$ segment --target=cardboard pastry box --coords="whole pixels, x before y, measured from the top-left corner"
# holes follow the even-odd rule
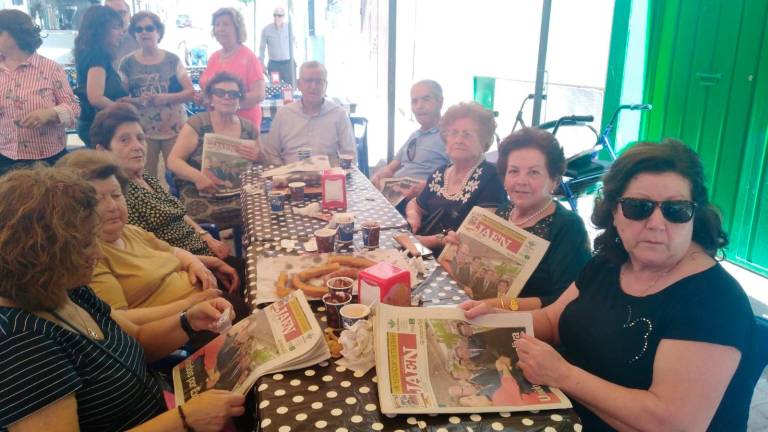
[[[400,306],[410,306],[411,291],[410,286],[411,276],[408,270],[402,269],[387,262],[381,262],[359,272],[358,283],[359,303],[367,305],[375,304],[379,302],[391,305]]]

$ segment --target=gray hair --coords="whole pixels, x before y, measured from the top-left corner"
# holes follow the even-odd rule
[[[436,99],[443,100],[443,92],[442,88],[439,83],[433,80],[429,79],[425,79],[417,82],[412,85],[411,90],[417,86],[421,85],[425,85],[430,88],[431,93],[434,95]]]
[[[300,66],[299,71],[299,77],[301,77],[302,73],[305,69],[320,69],[322,74],[322,79],[327,81],[327,71],[325,67],[321,62],[312,60],[314,61],[309,61],[305,62]]]

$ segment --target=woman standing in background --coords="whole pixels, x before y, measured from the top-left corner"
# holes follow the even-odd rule
[[[53,61],[35,53],[42,44],[40,29],[26,13],[6,8],[0,12],[0,96],[0,171],[0,175],[15,166],[28,165],[39,160],[52,164],[66,153],[65,149],[66,141],[65,127],[74,125],[80,109],[67,80],[66,74],[61,67]]]
[[[265,97],[264,71],[260,61],[253,51],[244,45],[247,35],[243,17],[235,8],[224,8],[217,10],[213,15],[212,21],[213,29],[213,35],[222,47],[222,49],[212,54],[208,61],[207,67],[200,79],[200,88],[205,89],[208,81],[219,72],[229,72],[241,79],[246,87],[246,91],[240,105],[238,115],[254,124],[259,130],[261,122],[261,112],[260,103]]]
[[[159,48],[158,44],[164,36],[165,28],[159,17],[152,12],[142,11],[132,16],[129,31],[136,39],[141,48],[123,58],[119,67],[120,76],[126,84],[131,97],[129,101],[138,108],[147,146],[146,170],[154,177],[158,177],[158,159],[161,151],[165,164],[179,133],[187,118],[184,103],[192,100],[194,91],[192,83],[180,59],[174,54]]]
[[[92,6],[86,11],[81,24],[79,33],[75,40],[75,46],[74,53],[78,86],[77,91],[82,111],[78,127],[78,135],[88,148],[93,148],[89,135],[89,131],[96,112],[107,107],[116,101],[128,95],[117,72],[113,66],[117,48],[124,34],[122,19],[118,13],[106,6]]]

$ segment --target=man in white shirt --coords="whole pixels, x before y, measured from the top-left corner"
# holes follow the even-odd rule
[[[312,155],[328,155],[332,161],[336,161],[341,154],[353,155],[356,159],[356,147],[349,115],[342,106],[324,96],[327,86],[327,72],[324,66],[315,60],[303,63],[299,70],[298,87],[303,97],[298,101],[281,107],[276,113],[265,141],[263,150],[266,158],[272,164],[281,165],[298,161],[298,149],[307,147],[311,150]]]
[[[279,73],[280,80],[293,85],[294,83],[294,66],[291,49],[291,37],[289,29],[285,22],[285,10],[279,7],[274,10],[273,15],[274,22],[264,27],[261,34],[261,40],[259,50],[259,57],[263,64],[265,57],[265,48],[270,60],[263,68],[269,71],[270,76],[275,72]]]
[[[439,132],[439,125],[443,100],[442,87],[434,80],[423,80],[413,84],[411,91],[411,106],[413,114],[420,126],[408,139],[389,164],[379,170],[370,180],[380,189],[382,180],[388,178],[410,177],[419,180],[419,184],[413,186],[405,193],[406,201],[417,196],[422,191],[426,184],[426,180],[433,171],[443,165],[449,163],[444,144]]]

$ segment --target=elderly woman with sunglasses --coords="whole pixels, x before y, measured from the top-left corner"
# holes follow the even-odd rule
[[[158,44],[164,36],[165,28],[159,17],[152,12],[142,11],[135,14],[130,20],[129,33],[136,38],[141,48],[123,58],[118,69],[122,79],[127,86],[130,96],[127,100],[137,106],[147,145],[146,160],[146,168],[151,176],[157,177],[159,155],[162,151],[165,164],[177,137],[187,118],[184,103],[193,100],[194,89],[190,78],[182,62],[175,54],[159,48]]]
[[[213,196],[224,181],[214,176],[208,175],[201,170],[204,137],[208,132],[235,138],[253,141],[253,146],[241,146],[238,150],[245,159],[256,161],[260,159],[259,136],[258,127],[249,121],[237,115],[238,109],[245,96],[245,86],[239,78],[227,72],[220,72],[210,79],[205,88],[205,95],[209,102],[210,112],[201,113],[191,118],[183,128],[168,160],[168,168],[175,173],[181,199],[184,203],[189,216],[199,223],[215,223],[222,228],[229,228],[242,224],[239,195],[229,196]]]
[[[559,387],[572,398],[586,430],[745,430],[755,379],[755,321],[749,302],[742,288],[715,260],[718,251],[727,245],[727,236],[722,230],[720,217],[708,200],[700,157],[680,142],[670,141],[661,144],[639,143],[625,152],[612,166],[604,180],[603,195],[596,203],[591,222],[604,231],[595,239],[595,255],[576,280],[554,303],[533,313],[535,337],[526,335],[515,343],[523,372],[532,383]],[[468,317],[474,317],[491,309],[484,303],[470,300],[461,305]]]
[[[457,104],[447,109],[440,122],[440,133],[443,138],[450,163],[437,169],[428,177],[426,186],[419,196],[406,205],[406,218],[413,232],[421,243],[435,251],[441,250],[444,245],[444,234],[450,230],[457,230],[470,211],[475,206],[490,207],[494,209],[506,201],[506,194],[496,172],[496,166],[484,160],[484,154],[491,145],[496,127],[493,113],[474,102]]]

